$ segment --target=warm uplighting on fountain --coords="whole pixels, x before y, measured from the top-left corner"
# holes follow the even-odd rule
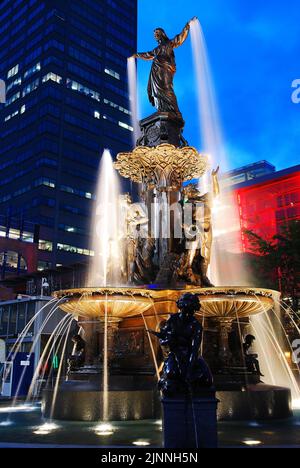
[[[248,425],[251,427],[261,427],[261,423],[260,425],[259,423],[255,421],[251,421]]]
[[[134,441],[133,444],[133,445],[142,447],[143,446],[149,446],[150,444],[151,443],[145,440],[136,440],[138,441]]]
[[[0,423],[0,427],[7,427],[13,425],[13,422],[9,421],[3,421]]]
[[[12,413],[25,412],[29,412],[37,410],[38,408],[37,406],[23,405],[19,405],[17,406],[1,407],[0,409],[0,413]]]
[[[262,444],[262,442],[257,440],[244,440],[243,443],[248,446],[257,446]]]
[[[293,399],[292,402],[292,408],[295,410],[300,410],[300,399]]]
[[[59,428],[59,426],[53,423],[44,423],[44,424],[38,427],[33,433],[37,435],[46,435],[51,433]]]
[[[94,430],[95,434],[101,436],[107,436],[111,435],[115,432],[113,426],[109,424],[105,423],[102,424],[98,425],[94,428]]]

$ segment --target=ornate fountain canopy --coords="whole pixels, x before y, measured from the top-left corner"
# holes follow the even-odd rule
[[[206,157],[198,152],[195,148],[187,146],[188,147],[178,148],[170,144],[162,144],[155,147],[138,146],[131,152],[118,154],[115,167],[123,177],[128,178],[137,183],[142,183],[150,187],[156,187],[159,189],[177,189],[181,186],[183,182],[196,178],[200,178],[206,171],[208,166],[208,162]]]

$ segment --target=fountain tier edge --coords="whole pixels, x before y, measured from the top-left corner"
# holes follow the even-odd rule
[[[240,287],[197,288],[188,286],[183,289],[155,289],[123,287],[83,288],[58,291],[53,294],[58,299],[66,299],[59,307],[64,311],[80,317],[99,318],[104,317],[106,310],[109,317],[121,319],[143,315],[148,316],[162,316],[176,312],[176,302],[183,293],[187,291],[199,295],[201,303],[201,309],[199,313],[202,317],[212,318],[216,317],[232,319],[241,319],[269,311],[274,305],[274,300],[278,298],[279,292],[267,289]]]

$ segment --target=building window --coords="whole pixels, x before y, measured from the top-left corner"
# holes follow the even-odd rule
[[[104,72],[109,75],[115,78],[116,79],[120,80],[120,74],[111,69],[109,69],[105,68]]]
[[[67,87],[71,89],[87,96],[100,102],[100,94],[97,92],[86,87],[75,81],[68,78],[67,79]]]
[[[95,111],[94,112],[94,118],[99,119],[101,118],[100,113],[101,112]]]
[[[7,100],[5,104],[6,107],[13,103],[14,102],[21,97],[21,94],[22,93],[18,92],[16,93],[8,99]]]
[[[7,79],[8,79],[16,75],[19,71],[19,64],[16,65],[8,71],[7,75]]]
[[[9,121],[9,120],[19,114],[19,110],[17,110],[11,114],[7,115],[4,119],[5,122]]]
[[[52,39],[44,45],[44,51],[46,51],[51,48],[55,48],[61,51],[62,53],[64,50],[64,44],[61,43],[54,39]]]
[[[29,77],[35,73],[41,70],[41,65],[39,61],[37,64],[36,64],[26,71],[25,71],[24,75],[24,79],[28,78]]]
[[[0,255],[0,265],[5,268],[8,272],[14,272],[22,270],[25,271],[27,270],[27,265],[25,260],[18,252],[12,251],[9,251],[5,252],[1,252]]]
[[[104,97],[103,103],[104,101],[104,104],[108,105],[113,108],[118,110],[128,115],[131,115],[131,112],[127,109],[109,100],[105,98]]]
[[[39,79],[36,79],[35,81],[27,85],[23,90],[22,96],[24,97],[25,96],[33,91],[38,88],[39,84]]]
[[[89,199],[95,199],[95,196],[91,194],[93,193],[87,192],[85,192],[68,186],[62,185],[61,188],[61,190],[66,192],[69,193],[80,196],[81,197]]]
[[[64,224],[59,224],[59,229],[67,232],[70,233],[85,235],[86,233],[87,232],[83,229],[78,227],[66,225]]]
[[[12,89],[15,86],[21,85],[22,81],[21,77],[19,77],[17,78],[8,85],[6,89],[6,92],[9,92],[11,88]]]
[[[94,256],[94,251],[77,247],[65,244],[62,244],[58,243],[57,246],[57,250],[77,254],[88,256]]]
[[[132,127],[129,125],[123,122],[119,121],[118,124],[120,127],[128,130],[132,132],[133,132],[133,127]]]
[[[51,263],[46,261],[38,261],[38,265],[37,267],[38,271],[42,271],[47,270],[51,268]]]
[[[53,243],[51,241],[43,240],[39,240],[38,249],[44,251],[52,252],[53,248]]]
[[[50,80],[55,82],[59,84],[63,83],[62,82],[62,77],[54,73],[50,72],[42,78],[42,82],[44,83]]]
[[[41,186],[43,185],[51,188],[55,188],[56,185],[55,180],[50,179],[45,177],[44,177],[37,179],[34,183],[35,187]]]

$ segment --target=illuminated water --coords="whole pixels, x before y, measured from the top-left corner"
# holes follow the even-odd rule
[[[109,151],[105,150],[102,156],[97,185],[97,191],[95,207],[93,215],[92,242],[92,249],[95,254],[91,263],[89,275],[89,286],[111,286],[122,285],[124,270],[122,242],[124,238],[124,232],[120,231],[125,228],[125,224],[121,222],[120,199],[121,191],[118,176],[113,166],[113,160]],[[108,418],[108,332],[107,334],[108,320],[107,309],[105,309],[104,329],[103,370],[103,418],[106,422]]]
[[[42,419],[39,407],[27,408],[22,407],[12,415],[10,425],[6,424],[5,404],[3,401],[0,405],[0,447],[11,446],[30,446],[55,447],[66,446],[110,447],[114,446],[123,447],[162,447],[162,434],[161,421],[153,420],[101,423],[54,421],[50,423]],[[264,422],[243,421],[237,422],[222,422],[218,423],[219,441],[219,447],[248,447],[257,446],[265,447],[288,446],[293,447],[300,446],[299,437],[300,411],[295,411],[294,417],[288,420]]]
[[[139,123],[139,114],[140,116],[139,108],[139,104],[137,86],[137,77],[136,60],[133,58],[128,58],[127,63],[128,86],[129,90],[129,98],[131,115],[131,119],[133,130],[133,146],[134,146],[140,134]]]
[[[104,150],[101,160],[97,184],[96,199],[94,210],[92,217],[92,238],[91,247],[94,252],[90,267],[88,285],[91,286],[97,286],[116,285],[121,283],[122,265],[122,248],[121,244],[122,236],[120,232],[119,212],[120,190],[120,186],[118,177],[113,165],[112,157],[109,150]]]
[[[214,200],[213,209],[213,241],[210,274],[213,283],[219,286],[231,285],[236,286],[246,286],[251,284],[251,278],[249,277],[247,265],[242,259],[242,237],[238,201],[233,192],[224,188],[221,183],[221,194]],[[215,168],[219,165],[222,172],[228,171],[228,163],[219,115],[217,102],[204,34],[199,21],[194,21],[191,26],[191,32],[193,53],[198,89],[199,129],[201,133],[204,152],[208,154],[211,162],[211,167]],[[277,310],[274,317],[264,314],[251,318],[252,332],[257,338],[256,346],[264,375],[263,382],[281,386],[287,386],[291,389],[294,401],[300,401],[300,393],[298,384],[282,349],[284,344],[283,330]],[[208,175],[200,187],[204,192],[210,189],[209,177]]]
[[[229,190],[223,191],[221,185],[221,194],[213,201],[213,236],[212,255],[210,269],[210,275],[212,282],[218,286],[233,285],[231,286],[249,285],[247,271],[240,258],[240,253],[242,252],[240,219],[237,202],[233,194]],[[198,103],[199,126],[202,142],[202,151],[209,156],[211,170],[220,167],[220,175],[228,170],[228,162],[219,114],[213,79],[204,34],[200,24],[198,20],[191,23],[191,34],[194,64],[196,75]],[[199,187],[202,193],[212,190],[210,173],[204,179],[199,181]]]

